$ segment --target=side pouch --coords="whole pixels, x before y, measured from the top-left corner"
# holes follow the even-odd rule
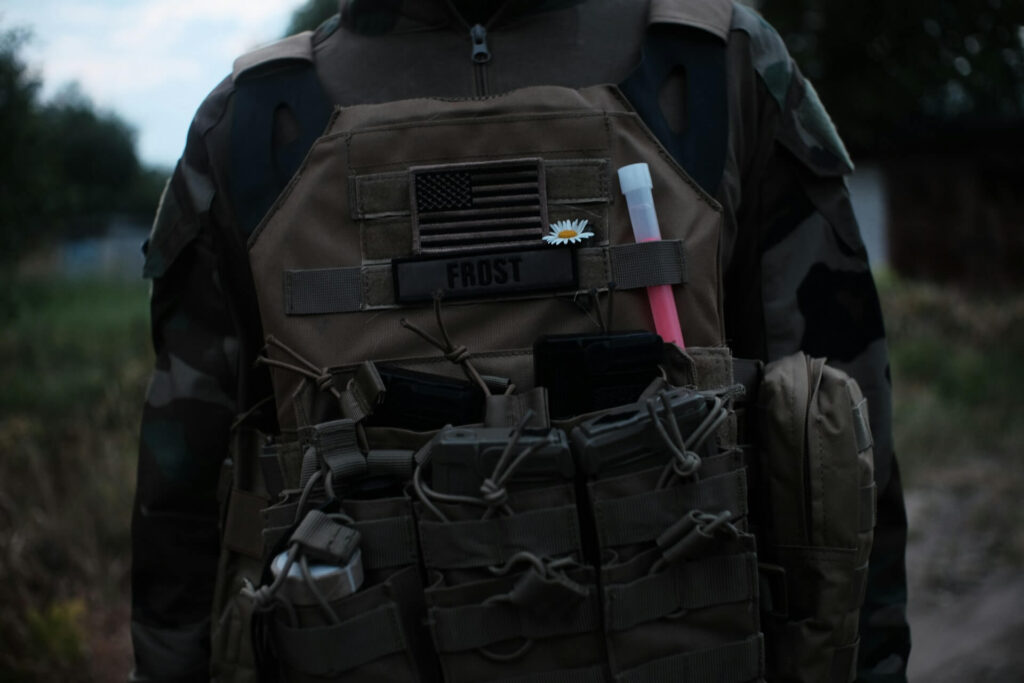
[[[842,371],[826,365],[825,361],[798,353],[767,364],[757,403],[757,419],[761,442],[760,464],[763,496],[758,543],[761,563],[763,627],[766,635],[768,680],[846,683],[855,679],[857,654],[859,610],[863,602],[873,532],[875,493],[873,479],[872,443],[866,402],[855,380]]]
[[[219,683],[254,683],[257,679],[249,635],[252,602],[240,593],[247,582],[258,582],[262,569],[262,552],[260,510],[268,504],[262,479],[252,470],[264,438],[259,431],[243,425],[233,431],[230,447],[230,457],[225,461],[221,477],[221,548],[213,603],[211,651],[211,677]]]

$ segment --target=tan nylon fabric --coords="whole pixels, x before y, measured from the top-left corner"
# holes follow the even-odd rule
[[[662,237],[683,240],[689,284],[674,289],[684,337],[689,346],[723,346],[719,246],[722,219],[720,207],[672,160],[613,86],[597,86],[580,90],[546,86],[527,88],[493,98],[462,100],[422,99],[338,109],[327,131],[313,147],[302,168],[250,239],[250,256],[265,333],[276,337],[320,368],[347,366],[364,360],[423,359],[436,372],[458,375],[458,369],[447,363],[437,364],[438,351],[398,324],[403,317],[427,330],[436,329],[430,304],[391,310],[290,317],[284,313],[283,272],[290,269],[358,267],[414,255],[408,216],[395,211],[371,219],[353,199],[361,177],[406,172],[410,166],[539,157],[546,162],[573,160],[572,166],[587,168],[580,182],[590,186],[595,165],[606,173],[604,203],[591,196],[577,203],[551,200],[548,219],[587,218],[596,234],[586,246],[632,243],[633,239],[625,203],[619,191],[615,168],[643,160],[650,165]],[[595,322],[577,308],[571,291],[503,301],[445,302],[444,323],[455,344],[469,347],[481,373],[508,376],[523,390],[532,386],[532,360],[528,352],[538,335],[597,330]],[[616,292],[614,329],[653,329],[646,293],[642,290]],[[297,374],[275,368],[274,379],[282,428],[295,426],[291,398],[303,379]],[[271,348],[272,358],[290,360]],[[378,231],[385,231],[391,239],[379,240]],[[582,159],[605,163],[581,165]]]
[[[819,360],[798,352],[767,365],[758,400],[759,419],[763,443],[761,466],[768,501],[760,516],[771,524],[758,538],[759,560],[785,568],[785,585],[774,585],[773,601],[786,594],[786,614],[776,614],[762,622],[767,638],[769,675],[788,681],[842,683],[854,681],[859,611],[863,601],[867,566],[873,539],[873,462],[870,442],[858,437],[858,416],[863,398],[855,379]]]

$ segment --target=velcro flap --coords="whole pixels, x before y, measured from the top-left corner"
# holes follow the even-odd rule
[[[310,315],[359,310],[363,300],[362,272],[359,267],[289,270],[284,272],[284,310],[287,315]]]

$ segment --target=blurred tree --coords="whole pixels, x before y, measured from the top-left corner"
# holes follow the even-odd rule
[[[48,151],[48,169],[61,189],[50,197],[49,214],[64,235],[72,235],[95,232],[104,226],[106,213],[123,211],[124,191],[137,180],[141,170],[135,150],[134,130],[113,113],[98,111],[76,83],[62,89],[42,110],[43,148]]]
[[[19,56],[19,51],[31,36],[24,29],[1,29],[0,34],[0,133],[4,141],[0,148],[0,269],[31,244],[32,232],[18,228],[23,225],[30,225],[42,212],[40,197],[44,194],[45,182],[38,163],[33,158],[38,153],[39,125],[37,100],[40,83]]]
[[[0,147],[0,271],[5,270],[29,249],[48,239],[103,231],[111,214],[133,214],[148,219],[156,205],[165,178],[170,174],[164,170],[143,168],[135,150],[135,133],[131,126],[114,113],[98,110],[76,83],[65,86],[48,102],[39,101],[40,82],[21,58],[21,51],[31,36],[26,29],[0,28],[0,137],[4,142]]]
[[[953,122],[972,129],[1010,127],[1024,120],[1024,2],[1020,0],[907,0],[897,3],[832,2],[828,0],[761,0],[758,8],[777,28],[803,72],[811,78],[849,145],[863,152],[884,153],[887,149],[917,142]]]
[[[289,22],[286,34],[289,35],[306,30],[314,30],[324,21],[338,12],[338,0],[308,0],[294,11]]]

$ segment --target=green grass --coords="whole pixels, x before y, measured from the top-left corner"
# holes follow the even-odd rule
[[[125,601],[128,587],[129,523],[134,481],[136,441],[145,385],[151,363],[146,285],[142,282],[21,280],[8,291],[0,338],[0,352],[5,360],[0,372],[0,577],[0,680],[94,680],[88,663],[90,639],[105,635],[91,633],[86,626],[92,613]]]

